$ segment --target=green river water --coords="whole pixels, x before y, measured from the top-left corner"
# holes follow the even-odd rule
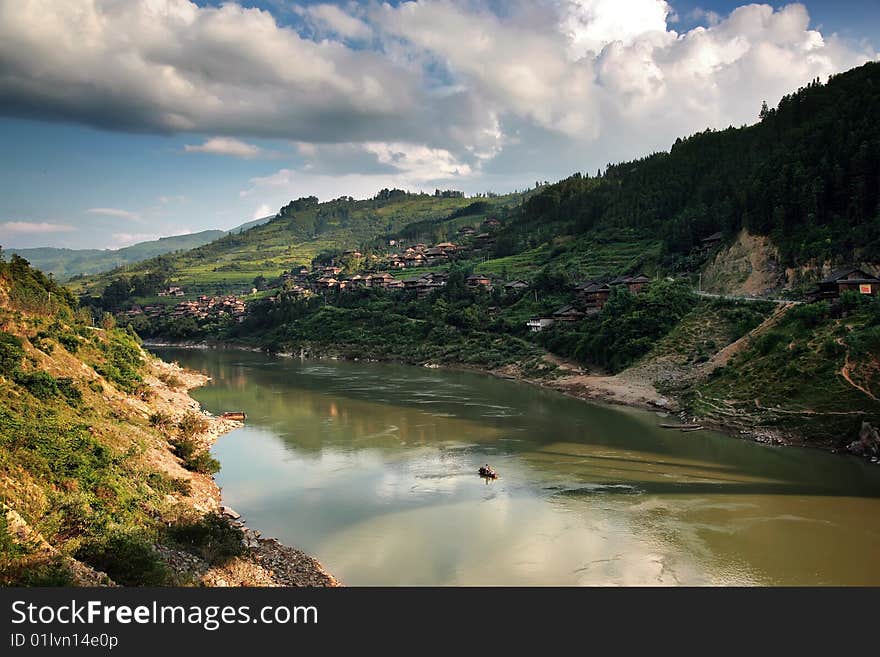
[[[212,450],[223,466],[217,477],[226,503],[244,515],[249,526],[312,554],[346,585],[745,585],[880,584],[880,468],[858,460],[805,449],[770,447],[705,431],[684,434],[657,428],[665,420],[654,413],[582,402],[532,386],[476,374],[383,364],[279,359],[244,351],[157,349],[159,356],[207,374],[214,380],[192,394],[208,411],[245,410],[247,425],[221,438]],[[488,461],[501,475],[488,483],[477,475],[478,466]]]

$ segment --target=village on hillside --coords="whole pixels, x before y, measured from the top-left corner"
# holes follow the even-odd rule
[[[495,243],[497,231],[503,223],[495,217],[489,217],[478,226],[463,226],[457,230],[457,242],[443,241],[433,244],[419,243],[408,244],[401,238],[388,239],[386,252],[366,254],[357,249],[348,249],[326,261],[313,260],[310,266],[300,266],[284,272],[278,278],[255,280],[254,286],[239,295],[201,296],[172,305],[159,303],[135,305],[119,314],[121,319],[131,320],[137,317],[177,319],[191,318],[197,322],[220,320],[243,322],[247,315],[247,303],[253,298],[265,298],[274,303],[363,289],[414,293],[419,300],[447,286],[450,264],[489,252]],[[530,332],[537,333],[558,325],[570,324],[601,312],[615,288],[626,289],[630,294],[639,295],[650,286],[652,279],[643,272],[580,282],[571,287],[572,301],[550,313],[531,317],[525,323]],[[808,301],[835,301],[846,289],[873,296],[880,294],[880,278],[855,267],[837,269],[806,296]],[[505,294],[521,295],[532,288],[532,282],[523,279],[503,280],[490,274],[475,272],[465,278],[466,286],[475,291],[489,292],[498,288]],[[704,260],[722,244],[722,234],[718,232],[701,239],[694,251]],[[170,285],[158,292],[159,297],[184,298],[187,292],[179,285]],[[405,272],[421,268],[431,268],[424,273],[405,276]]]

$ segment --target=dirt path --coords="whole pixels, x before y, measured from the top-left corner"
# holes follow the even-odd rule
[[[840,371],[841,376],[853,387],[866,395],[874,401],[880,401],[871,391],[855,382],[852,378],[850,373],[852,368],[849,351],[847,351],[844,364]],[[838,344],[846,346],[842,338],[837,339]]]
[[[707,363],[702,366],[703,374],[707,374],[712,371],[727,364],[733,356],[747,348],[750,340],[764,333],[777,324],[791,308],[797,304],[791,303],[785,303],[776,308],[772,314],[760,324],[742,337],[717,352]]]

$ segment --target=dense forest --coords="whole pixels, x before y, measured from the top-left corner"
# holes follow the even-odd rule
[[[776,109],[761,108],[759,122],[749,127],[706,131],[675,142],[670,151],[614,165],[594,177],[578,174],[545,188],[528,200],[518,221],[512,222],[498,242],[499,256],[510,255],[560,234],[633,232],[638,235],[661,236],[669,259],[687,254],[702,238],[719,231],[730,239],[743,227],[754,234],[771,236],[786,266],[815,259],[845,261],[880,261],[880,63],[871,63],[832,78],[824,85],[818,80],[781,99]]]

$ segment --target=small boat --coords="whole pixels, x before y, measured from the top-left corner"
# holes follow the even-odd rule
[[[497,479],[499,474],[490,468],[488,469],[484,467],[480,467],[478,472],[480,477],[491,479]]]
[[[246,414],[242,411],[237,411],[233,412],[224,412],[221,416],[222,419],[234,420],[239,421],[244,421],[246,418]]]
[[[666,429],[692,430],[703,429],[702,425],[692,424],[660,424],[659,427]]]

